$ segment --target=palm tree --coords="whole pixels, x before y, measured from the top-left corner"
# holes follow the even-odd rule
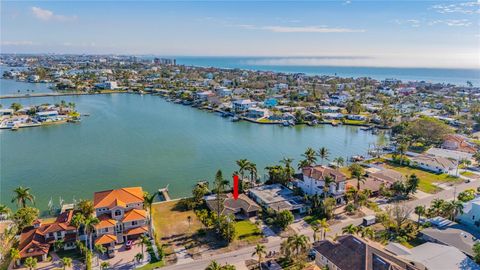
[[[306,160],[301,160],[298,165],[298,169],[300,170],[306,167],[309,167],[310,165],[310,163]]]
[[[88,238],[89,246],[89,250],[92,251],[93,249],[92,240],[93,242],[93,233],[95,229],[95,226],[100,222],[98,218],[91,216],[87,217],[84,222],[85,233],[87,234]]]
[[[28,200],[29,201],[32,203],[36,202],[35,201],[35,197],[30,193],[30,188],[24,188],[21,186],[19,187],[17,187],[14,191],[14,196],[11,201],[12,203],[15,202],[17,203],[17,206],[22,206],[20,207],[25,208]]]
[[[246,159],[239,159],[241,160],[237,160],[236,163],[239,167],[239,171],[241,178],[242,182],[244,180],[244,176],[246,169],[247,171],[250,164],[250,163],[251,162]]]
[[[342,167],[344,165],[345,161],[343,157],[338,157],[333,160],[333,161],[338,167]]]
[[[417,225],[421,224],[420,223],[421,216],[425,214],[426,211],[425,206],[421,205],[419,205],[415,207],[414,212],[414,213],[418,215],[418,218]]]
[[[315,222],[311,225],[313,232],[313,238],[314,242],[317,242],[317,235],[320,230],[320,228],[316,222]]]
[[[258,260],[259,268],[261,270],[262,267],[261,266],[262,260],[264,255],[266,255],[266,246],[261,244],[257,244],[255,248],[255,250],[253,254],[252,252],[252,256],[258,256]]]
[[[134,260],[138,263],[142,261],[144,257],[142,253],[138,253],[134,256]]]
[[[148,210],[149,224],[149,235],[152,236],[152,221],[153,223],[152,214],[152,206],[156,196],[157,196],[158,193],[155,193],[151,195],[150,196],[148,192],[145,192],[144,195],[144,208],[145,206]]]
[[[97,265],[99,261],[99,257],[100,253],[102,255],[106,253],[107,252],[107,248],[104,246],[100,244],[95,244],[95,246],[94,247],[96,252],[98,253],[97,258]]]
[[[85,218],[87,218],[91,216],[95,213],[95,208],[92,201],[90,200],[80,200],[80,201],[77,206],[78,210],[83,214]]]
[[[71,223],[69,223],[73,226],[77,228],[76,233],[76,239],[78,239],[79,233],[80,228],[85,221],[85,217],[80,213],[76,213],[72,218]]]
[[[30,270],[35,269],[37,265],[37,259],[32,257],[29,257],[25,260],[24,265],[24,266],[28,268]]]
[[[375,231],[370,227],[363,227],[365,228],[361,228],[360,231],[362,237],[372,239],[372,241],[375,237]]]
[[[342,233],[347,234],[355,234],[359,231],[359,227],[356,226],[352,224],[349,224],[349,225],[342,228]]]
[[[100,266],[102,270],[105,270],[109,268],[110,264],[107,262],[102,262]]]
[[[207,266],[208,267],[204,269],[207,270],[221,270],[222,268],[222,267],[219,263],[214,260]]]
[[[329,225],[326,218],[321,219],[317,220],[319,228],[320,227],[322,231],[322,239],[323,241],[326,237],[326,232],[330,230],[329,227]]]
[[[328,191],[329,193],[330,185],[333,183],[335,183],[335,181],[332,177],[327,175],[327,176],[324,177],[324,188],[323,186],[324,198],[328,197],[327,196]]]
[[[354,164],[350,165],[349,170],[351,174],[351,176],[357,180],[357,190],[360,190],[360,183],[364,183],[366,178],[365,179],[364,171],[363,167],[357,163],[352,163]]]
[[[322,147],[318,150],[317,155],[321,158],[321,162],[323,165],[324,160],[328,160],[328,158],[330,154],[329,150],[325,147]]]
[[[64,257],[61,259],[61,263],[62,265],[64,270],[67,268],[65,267],[71,267],[72,265],[72,259],[68,257]]]
[[[303,160],[307,161],[304,163],[309,165],[306,166],[311,166],[315,164],[317,160],[316,155],[316,154],[315,150],[309,147],[309,148],[305,149],[307,150],[302,155],[305,159]]]
[[[295,172],[293,168],[291,166],[292,161],[293,163],[293,159],[291,158],[287,158],[285,157],[279,162],[285,164],[285,173],[287,174],[288,180],[289,181],[290,181]]]
[[[255,163],[250,162],[247,168],[250,173],[250,178],[251,186],[253,187],[256,181],[257,175],[257,168]]]
[[[19,261],[21,257],[20,254],[20,250],[19,250],[16,248],[11,248],[10,251],[10,255],[9,253],[10,259],[15,263],[13,264],[18,266]]]
[[[144,235],[141,235],[139,238],[139,243],[137,244],[141,246],[142,256],[144,255],[144,245],[148,245],[149,241],[150,242],[149,238]]]
[[[10,215],[11,211],[6,205],[2,204],[0,204],[0,215],[6,215],[8,217]]]
[[[403,165],[404,156],[408,149],[408,144],[404,143],[401,143],[397,148],[397,150],[400,155],[400,165]]]
[[[307,252],[310,246],[310,243],[308,237],[304,235],[300,235],[296,234],[295,235],[288,237],[287,241],[297,257],[303,253]]]
[[[61,239],[57,240],[56,240],[53,245],[54,246],[54,250],[57,251],[63,248],[64,246],[64,241]]]

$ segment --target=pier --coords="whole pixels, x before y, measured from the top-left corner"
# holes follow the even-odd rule
[[[161,194],[165,200],[166,201],[170,201],[171,199],[170,194],[169,196],[168,186],[170,185],[168,185],[164,188],[162,188],[158,190],[159,194]]]

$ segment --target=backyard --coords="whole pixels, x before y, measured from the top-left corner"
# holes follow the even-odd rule
[[[261,238],[262,238],[262,233],[261,231],[256,224],[253,223],[248,220],[243,220],[245,221],[239,221],[235,223],[235,227],[237,234],[237,238],[238,240],[250,242],[255,241]]]

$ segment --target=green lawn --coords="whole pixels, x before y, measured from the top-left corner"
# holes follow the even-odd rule
[[[260,229],[259,229],[257,225],[247,220],[243,220],[245,221],[240,221],[235,223],[235,229],[237,234],[237,238],[238,240],[242,240],[251,241],[256,240],[262,237],[262,233]]]
[[[135,269],[140,270],[151,270],[165,266],[165,262],[162,260],[163,261],[159,261],[154,263],[150,263],[142,267],[138,268]]]
[[[384,164],[385,167],[392,169],[401,173],[406,176],[414,174],[420,179],[419,189],[424,192],[431,193],[436,193],[442,189],[432,184],[435,183],[446,183],[450,182],[453,183],[457,183],[462,181],[462,179],[446,174],[437,174],[419,169],[406,166],[401,166],[392,162],[386,161]]]
[[[462,175],[466,177],[470,177],[475,176],[475,174],[471,172],[467,171],[464,171],[460,173]]]
[[[61,258],[68,257],[74,260],[83,261],[84,259],[84,255],[82,255],[77,249],[67,250],[62,250],[64,249],[54,252]]]
[[[366,121],[360,120],[353,120],[345,119],[344,122],[344,124],[349,125],[361,125],[366,124]]]

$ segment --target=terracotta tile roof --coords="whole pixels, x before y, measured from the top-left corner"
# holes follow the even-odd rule
[[[142,220],[147,218],[147,213],[145,210],[141,209],[133,209],[127,212],[126,212],[124,217],[122,220],[122,222],[126,222],[136,220]]]
[[[120,206],[124,207],[128,204],[137,203],[141,203],[144,201],[143,196],[143,191],[141,187],[129,187],[127,188],[123,188],[119,189],[102,191],[94,193],[94,207],[97,208],[106,207],[111,208],[115,206]]]
[[[322,181],[326,176],[329,176],[333,178],[335,182],[342,182],[346,180],[346,175],[339,171],[331,168],[320,165],[316,165],[318,166],[311,167],[307,167],[303,168],[302,172],[304,176],[307,176],[313,179]]]
[[[149,231],[147,226],[143,226],[141,227],[137,227],[129,230],[124,233],[127,235],[131,235],[144,234],[149,232],[147,231]]]
[[[95,245],[101,245],[113,243],[117,241],[117,237],[115,235],[109,234],[104,234],[95,240]]]
[[[100,216],[97,218],[101,221],[94,227],[97,229],[112,227],[113,227],[116,225],[116,221],[110,218],[111,217],[106,214],[104,214]]]
[[[456,134],[449,134],[444,137],[443,147],[449,149],[465,152],[473,154],[477,151],[476,147],[470,143],[468,141],[466,137]]]

